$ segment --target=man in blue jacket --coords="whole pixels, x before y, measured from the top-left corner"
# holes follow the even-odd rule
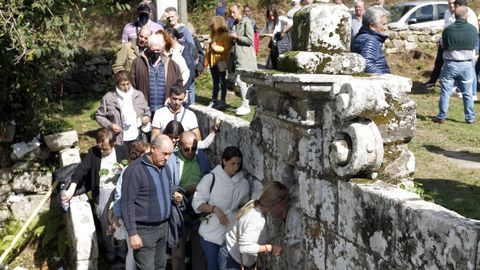
[[[128,165],[123,174],[123,178],[128,180],[122,182],[122,196],[121,211],[130,244],[134,252],[135,265],[138,270],[147,269],[166,269],[167,258],[165,252],[167,243],[168,227],[168,220],[171,214],[171,201],[172,195],[169,178],[166,170],[164,166],[168,158],[174,149],[171,139],[167,136],[162,134],[157,136],[152,139],[150,153],[145,154]]]
[[[173,181],[174,185],[179,186],[183,189],[187,198],[192,198],[196,190],[196,186],[201,181],[202,177],[210,172],[211,168],[207,157],[203,151],[197,148],[197,139],[194,133],[190,131],[186,131],[181,134],[179,141],[179,149],[170,156],[167,162],[167,169],[169,176]],[[172,250],[172,269],[185,269],[185,261],[187,244],[187,240],[190,239],[192,269],[204,269],[200,266],[205,265],[202,254],[202,250],[199,243],[198,226],[186,212],[184,212],[185,225],[185,231],[179,241],[179,247]]]
[[[474,68],[471,61],[475,58],[475,48],[478,41],[477,31],[474,26],[467,22],[468,10],[466,6],[458,6],[455,10],[455,22],[444,30],[442,34],[442,46],[444,50],[443,54],[444,64],[440,75],[441,83],[441,90],[439,104],[439,114],[431,120],[436,123],[443,124],[447,116],[449,103],[449,99],[455,84],[462,94],[466,124],[474,124],[475,120],[474,101],[473,103],[471,88],[473,81]]]
[[[387,27],[389,12],[380,6],[372,6],[363,15],[362,25],[352,44],[351,49],[352,52],[360,54],[366,61],[365,73],[381,74],[390,73],[390,70],[382,49],[382,46],[388,36],[386,34],[388,27]]]

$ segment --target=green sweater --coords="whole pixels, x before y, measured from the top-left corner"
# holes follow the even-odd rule
[[[445,29],[442,34],[442,41],[444,50],[474,50],[478,39],[476,28],[463,19],[457,19],[454,23]]]

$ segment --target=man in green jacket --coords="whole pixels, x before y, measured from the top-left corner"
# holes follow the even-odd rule
[[[124,70],[130,72],[133,60],[139,56],[147,47],[148,43],[148,38],[152,33],[148,27],[144,26],[141,29],[138,35],[138,39],[125,43],[123,43],[121,47],[117,53],[115,61],[112,65],[112,69],[114,74],[120,71]]]
[[[473,81],[473,68],[472,61],[475,57],[475,48],[478,41],[477,31],[474,27],[466,21],[468,14],[468,10],[466,6],[458,6],[455,11],[455,15],[456,21],[445,29],[442,34],[442,38],[441,43],[444,50],[443,57],[445,62],[440,75],[441,83],[441,91],[439,103],[439,113],[432,121],[439,124],[443,124],[447,116],[449,102],[449,98],[456,84],[462,94],[464,107],[465,119],[468,124],[475,124],[475,114],[471,88]]]

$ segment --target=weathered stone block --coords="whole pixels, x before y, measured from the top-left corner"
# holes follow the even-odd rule
[[[304,267],[294,267],[289,269],[326,269],[326,257],[327,255],[326,238],[327,233],[322,223],[318,223],[315,218],[309,218],[308,216],[304,216],[302,220],[302,229],[304,234],[305,248],[306,257],[303,263]]]
[[[288,122],[279,120],[264,114],[258,116],[262,123],[262,133],[263,143],[262,147],[264,153],[272,155],[292,165],[296,163],[298,159],[298,135],[295,125],[288,123]]]
[[[303,249],[303,242],[304,234],[302,228],[302,211],[298,208],[293,207],[289,209],[286,220],[285,225],[286,234],[284,240],[285,245],[286,265],[286,269],[305,269],[305,267],[301,267],[305,264],[305,252]]]
[[[69,232],[69,236],[72,242],[73,248],[76,252],[76,261],[83,265],[88,261],[96,261],[98,258],[98,251],[96,231],[92,211],[86,195],[82,195],[75,197],[71,200],[67,218]]]
[[[29,217],[34,211],[43,199],[44,195],[29,195],[21,198],[20,202],[15,202],[10,205],[10,208],[12,212],[14,218],[21,221],[26,221]],[[49,207],[49,203],[50,199],[48,199],[42,207],[40,211],[40,213],[47,211],[48,211]]]
[[[402,40],[406,40],[408,36],[412,34],[412,32],[408,31],[401,31],[397,33],[399,34],[398,35]]]
[[[255,144],[250,141],[241,141],[240,148],[246,150],[242,152],[243,154],[243,159],[250,161],[243,163],[244,167],[250,174],[253,178],[260,180],[264,180],[264,155],[261,147]]]
[[[317,218],[319,222],[324,222],[328,229],[335,231],[336,229],[336,220],[337,212],[336,208],[337,202],[337,188],[335,184],[324,180],[309,178],[305,173],[299,172],[298,176],[299,190],[299,196],[300,204],[304,214],[305,214],[312,218]]]
[[[356,243],[359,247],[371,250],[380,257],[384,258],[388,258],[393,255],[394,249],[395,228],[403,221],[399,219],[398,206],[406,201],[420,199],[418,195],[406,191],[380,182],[371,182],[375,184],[357,184],[340,181],[338,184],[338,196],[339,200],[338,209],[338,234],[350,242]]]
[[[308,135],[301,137],[298,143],[298,149],[299,159],[296,165],[303,169],[309,171],[311,175],[318,175],[323,171],[324,165],[322,157],[323,150],[322,146],[323,146],[321,138],[323,138],[322,131],[320,128],[306,130]]]
[[[1,203],[5,202],[8,198],[11,192],[12,192],[12,188],[10,184],[2,184],[4,185],[0,185],[0,203]]]
[[[480,225],[478,221],[466,219],[454,212],[432,203],[426,202],[422,200],[416,200],[403,202],[399,207],[399,219],[401,220],[395,228],[395,253],[390,264],[403,266],[414,269],[444,269],[447,267],[454,269],[475,269],[478,240],[480,235]]]
[[[417,36],[419,41],[422,42],[426,42],[430,41],[430,37],[429,35],[421,34],[423,35],[419,35]]]
[[[294,170],[294,166],[291,165],[283,161],[269,155],[265,155],[264,158],[264,176],[265,180],[270,181],[272,180],[279,181],[289,186],[293,185],[295,183]]]
[[[382,166],[379,171],[379,175],[380,179],[387,179],[384,181],[396,181],[412,177],[415,169],[415,157],[412,152],[408,151],[408,146],[405,144],[401,144],[399,145],[396,144],[392,145],[386,145],[384,149],[384,161]]]
[[[15,176],[13,180],[13,190],[17,193],[40,193],[48,191],[51,185],[52,179],[52,172],[45,172],[33,171],[31,172],[24,172]]]
[[[365,60],[360,54],[343,52],[343,53],[328,54],[320,52],[294,51],[290,51],[279,56],[279,70],[287,72],[298,73],[321,74],[345,74],[347,75],[360,73],[364,71],[365,67]]]
[[[8,220],[10,216],[10,212],[7,208],[4,208],[0,209],[0,227],[2,228],[4,227],[7,220]]]
[[[12,170],[11,168],[3,168],[1,169],[0,170],[0,185],[3,185],[8,183],[13,179],[13,175]]]
[[[343,84],[338,95],[336,96],[335,103],[338,115],[343,119],[352,119],[361,116],[368,118],[373,115],[376,115],[390,106],[385,100],[385,94],[382,86],[378,82],[366,79],[354,78],[351,82]]]
[[[293,43],[292,46],[294,51],[309,51],[327,53],[349,52],[351,37],[351,16],[349,12],[337,5],[327,4],[314,4],[305,7],[295,13],[294,20],[294,24],[291,30]]]
[[[326,265],[325,269],[329,270],[346,269],[377,269],[376,264],[377,259],[373,256],[366,250],[360,248],[353,243],[346,240],[334,234],[329,234],[329,236],[332,240],[326,243],[326,252],[327,256],[326,261]]]
[[[60,166],[63,167],[70,165],[70,164],[79,163],[81,162],[80,153],[80,151],[78,147],[74,147],[76,148],[69,148],[61,150],[60,150],[59,154],[60,158]]]
[[[75,129],[71,131],[68,131],[60,133],[49,135],[44,136],[44,140],[46,144],[51,151],[56,152],[65,148],[68,148],[75,144],[78,140],[78,135]]]

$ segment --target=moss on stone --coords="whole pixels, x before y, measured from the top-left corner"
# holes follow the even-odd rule
[[[363,73],[352,74],[353,77],[364,77],[368,78],[374,76],[374,74],[368,73],[361,72]]]
[[[366,178],[352,178],[350,181],[351,183],[356,184],[373,184],[377,181],[375,180],[374,180]]]
[[[309,43],[310,23],[310,8],[305,8],[307,9],[302,9],[295,13],[294,18],[294,23],[292,29],[293,29],[292,34],[292,38],[295,42],[292,43],[292,50],[296,51],[303,50],[307,48]]]
[[[350,42],[350,32],[349,30],[350,28],[346,26],[346,25],[348,21],[348,17],[345,17],[345,16],[341,18],[337,28],[335,29],[335,33],[340,36],[340,40],[345,44],[349,44]]]
[[[378,113],[370,117],[369,117],[377,126],[390,124],[392,120],[396,118],[395,112],[398,111],[402,111],[402,107],[398,100],[391,99],[389,103],[389,108],[385,109],[383,113]]]
[[[332,58],[330,57],[324,57],[316,68],[315,73],[318,74],[325,74],[325,68],[332,60]]]

